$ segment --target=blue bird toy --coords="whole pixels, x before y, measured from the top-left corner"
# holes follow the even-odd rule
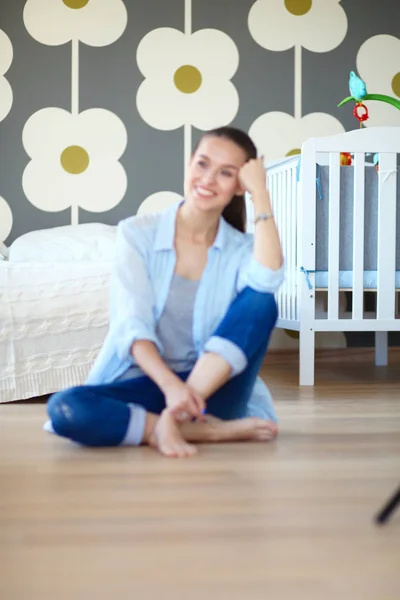
[[[340,102],[337,107],[340,107],[350,101],[355,102],[353,113],[360,123],[360,127],[362,127],[362,123],[369,118],[368,109],[362,102],[369,100],[384,102],[391,105],[400,110],[400,100],[387,95],[379,94],[369,94],[367,91],[365,82],[353,71],[351,70],[349,80],[349,90],[351,95]]]
[[[349,81],[349,90],[351,95],[356,101],[361,102],[365,98],[367,94],[366,85],[364,81],[359,77],[358,77],[354,71],[351,71]]]

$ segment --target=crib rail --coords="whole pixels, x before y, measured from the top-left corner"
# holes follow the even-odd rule
[[[306,319],[316,319],[315,308],[315,290],[324,289],[327,294],[327,310],[318,316],[322,319],[327,319],[332,326],[332,330],[357,330],[357,324],[342,322],[352,320],[360,323],[360,330],[364,329],[363,322],[367,319],[390,321],[399,317],[396,301],[396,250],[397,172],[398,153],[400,153],[400,127],[396,135],[396,128],[376,128],[376,131],[360,130],[328,138],[313,138],[303,144],[301,157],[297,156],[267,165],[267,178],[274,212],[281,240],[286,265],[285,280],[277,295],[280,321],[283,325],[290,322],[293,329],[299,329],[300,316],[307,312]],[[379,154],[377,221],[377,247],[373,249],[376,257],[376,285],[367,287],[376,294],[376,311],[373,316],[364,309],[365,286],[364,279],[366,273],[364,261],[366,247],[372,240],[365,239],[366,193],[366,169],[376,171],[371,162],[374,153]],[[342,284],[340,267],[341,239],[341,186],[344,167],[340,166],[340,152],[350,152],[353,156],[352,170],[354,174],[352,200],[353,217],[352,232],[351,283],[346,285]],[[328,262],[322,289],[316,282],[316,207],[319,200],[316,174],[320,165],[329,166],[329,193],[327,243]],[[351,313],[341,310],[340,293],[343,289],[352,292]],[[324,324],[320,329],[327,330],[328,325]],[[342,320],[336,327],[332,325]],[[373,330],[370,322],[368,329]]]
[[[377,318],[383,320],[395,318],[395,282],[396,260],[396,216],[397,194],[397,155],[393,153],[382,153],[379,157],[378,223],[377,266]]]
[[[329,138],[318,138],[305,142],[302,151],[302,162],[304,168],[301,174],[302,195],[305,200],[301,208],[302,215],[308,214],[313,221],[315,217],[316,188],[314,179],[317,164],[329,164],[329,212],[328,235],[328,305],[327,318],[331,323],[341,318],[339,310],[340,274],[339,256],[340,252],[340,195],[341,183],[340,152],[350,152],[354,155],[352,168],[354,172],[353,202],[352,277],[350,289],[352,293],[352,312],[344,317],[361,322],[367,317],[364,308],[364,281],[365,269],[364,260],[365,248],[372,241],[364,238],[366,208],[365,203],[366,194],[365,183],[366,169],[375,169],[366,163],[366,155],[378,154],[379,161],[378,170],[377,247],[374,251],[376,256],[376,285],[372,288],[376,293],[376,309],[375,320],[388,321],[398,318],[396,303],[396,221],[397,199],[397,163],[400,150],[400,128],[373,128],[368,131],[360,130]],[[315,239],[315,224],[302,231],[301,255],[306,269],[311,272],[315,271],[315,253],[312,244]],[[342,323],[341,330],[354,329],[354,323],[347,326]]]

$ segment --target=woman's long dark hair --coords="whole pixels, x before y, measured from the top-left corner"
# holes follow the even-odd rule
[[[257,150],[251,138],[243,131],[229,126],[225,126],[205,132],[201,137],[194,151],[196,151],[201,141],[207,137],[217,137],[226,139],[231,141],[241,148],[247,154],[247,160],[257,158]],[[229,224],[241,232],[245,232],[246,226],[246,207],[244,195],[235,195],[229,204],[225,208],[222,215]]]

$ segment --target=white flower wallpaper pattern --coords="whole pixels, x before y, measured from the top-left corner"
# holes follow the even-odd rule
[[[369,93],[379,93],[388,95],[394,97],[400,98],[400,24],[399,26],[399,37],[387,35],[377,35],[370,38],[361,46],[357,54],[356,62],[359,75],[364,79]],[[394,110],[389,104],[378,102],[370,104],[370,117],[365,123],[366,127],[377,126],[388,126],[393,125],[400,126],[400,111]]]
[[[60,45],[73,41],[79,41],[90,46],[99,47],[114,43],[124,32],[127,22],[127,10],[123,0],[27,0],[24,7],[23,16],[25,26],[29,34],[40,43],[52,46]]]
[[[192,0],[185,0],[184,11],[184,31],[170,28],[158,28],[149,32],[139,43],[136,56],[139,69],[145,78],[138,90],[136,99],[138,112],[144,121],[152,127],[161,131],[183,128],[184,137],[183,166],[184,173],[189,160],[192,148],[192,126],[203,131],[232,123],[237,113],[239,105],[239,95],[231,80],[237,70],[239,63],[239,55],[237,47],[231,38],[221,31],[209,28],[192,31]],[[145,200],[140,206],[147,205]]]
[[[94,108],[75,114],[59,108],[46,108],[36,112],[28,119],[23,131],[23,145],[31,160],[27,165],[23,173],[22,184],[27,199],[42,211],[57,212],[71,207],[71,223],[78,223],[77,209],[80,206],[95,213],[102,213],[116,206],[126,193],[127,179],[126,173],[119,160],[126,148],[127,136],[124,124],[114,113],[104,109]]]
[[[15,0],[0,6],[0,239],[8,244],[28,230],[95,221],[113,224],[136,212],[160,210],[182,196],[184,171],[195,143],[203,130],[229,123],[249,131],[261,152],[271,159],[298,152],[304,140],[311,136],[326,135],[358,127],[350,107],[337,108],[338,102],[347,95],[349,70],[358,70],[370,91],[400,96],[400,5],[390,0],[254,0],[169,0],[166,4],[150,0]],[[400,123],[400,114],[392,106],[371,104],[367,126]]]
[[[256,42],[265,49],[278,52],[294,48],[294,116],[278,111],[270,111],[256,118],[248,131],[267,160],[299,153],[302,144],[307,138],[322,135],[328,135],[344,132],[344,126],[330,114],[318,113],[302,116],[302,48],[321,53],[330,51],[340,45],[347,33],[347,19],[346,14],[338,0],[256,0],[249,13],[249,30]]]
[[[116,206],[124,197],[127,187],[126,172],[118,160],[125,150],[127,143],[127,134],[123,122],[111,111],[99,107],[79,112],[79,42],[95,47],[109,46],[122,36],[127,24],[127,12],[125,4],[120,0],[27,0],[23,13],[24,24],[30,35],[39,43],[54,46],[70,43],[71,52],[71,111],[66,111],[57,107],[43,108],[30,116],[23,129],[23,146],[31,159],[23,172],[22,185],[26,198],[36,207],[43,211],[58,212],[71,207],[71,224],[79,223],[79,206],[95,213],[102,213]]]
[[[13,48],[10,40],[6,33],[0,29],[0,122],[6,118],[11,109],[13,101],[13,94],[11,86],[5,76],[12,63],[13,57]],[[7,239],[12,229],[13,219],[11,209],[9,205],[4,198],[0,196],[0,241]],[[0,188],[1,191],[1,183]]]
[[[171,28],[160,28],[149,33],[141,41],[137,50],[137,63],[145,79],[138,89],[137,98],[137,107],[142,119],[152,127],[161,130],[172,130],[188,124],[203,130],[209,129],[230,123],[236,116],[239,104],[239,97],[236,89],[230,80],[237,70],[239,62],[239,53],[232,39],[222,32],[210,29],[197,31],[192,34],[187,34]]]
[[[289,156],[300,152],[302,143],[307,139],[311,137],[319,137],[323,131],[323,135],[333,135],[345,131],[339,120],[328,114],[324,113],[312,113],[298,118],[283,112],[272,111],[262,115],[256,119],[250,128],[249,132],[260,152],[268,159],[274,159],[280,157]]]
[[[11,231],[13,222],[13,218],[10,206],[9,205],[4,198],[0,196],[0,241],[7,239]]]
[[[5,76],[12,63],[13,57],[13,48],[10,39],[4,31],[0,29],[0,122],[6,118],[11,109],[13,101],[13,93],[9,82]]]
[[[250,32],[257,43],[267,50],[276,51],[281,51],[289,49],[295,46],[303,47],[313,52],[328,52],[337,47],[343,40],[346,35],[348,26],[346,13],[339,0],[257,0],[253,5],[249,13],[248,23]]]

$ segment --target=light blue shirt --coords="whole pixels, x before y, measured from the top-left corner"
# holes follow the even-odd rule
[[[115,381],[130,367],[137,364],[131,354],[132,344],[138,340],[148,340],[154,342],[163,357],[163,348],[156,334],[156,325],[164,309],[176,264],[176,255],[174,245],[176,215],[182,200],[162,213],[131,217],[120,222],[117,229],[115,264],[110,283],[110,322],[108,334],[87,379],[87,384],[97,384]],[[258,291],[275,293],[283,280],[284,267],[274,271],[258,263],[253,256],[253,235],[240,233],[221,218],[217,235],[213,245],[208,249],[208,260],[199,285],[193,312],[193,342],[199,356],[206,351],[216,352],[222,355],[232,367],[232,377],[242,372],[247,367],[247,359],[242,350],[231,342],[212,335],[226,313],[232,301],[241,290],[248,286]],[[269,391],[258,377],[251,401],[258,403],[267,397],[270,403]]]

